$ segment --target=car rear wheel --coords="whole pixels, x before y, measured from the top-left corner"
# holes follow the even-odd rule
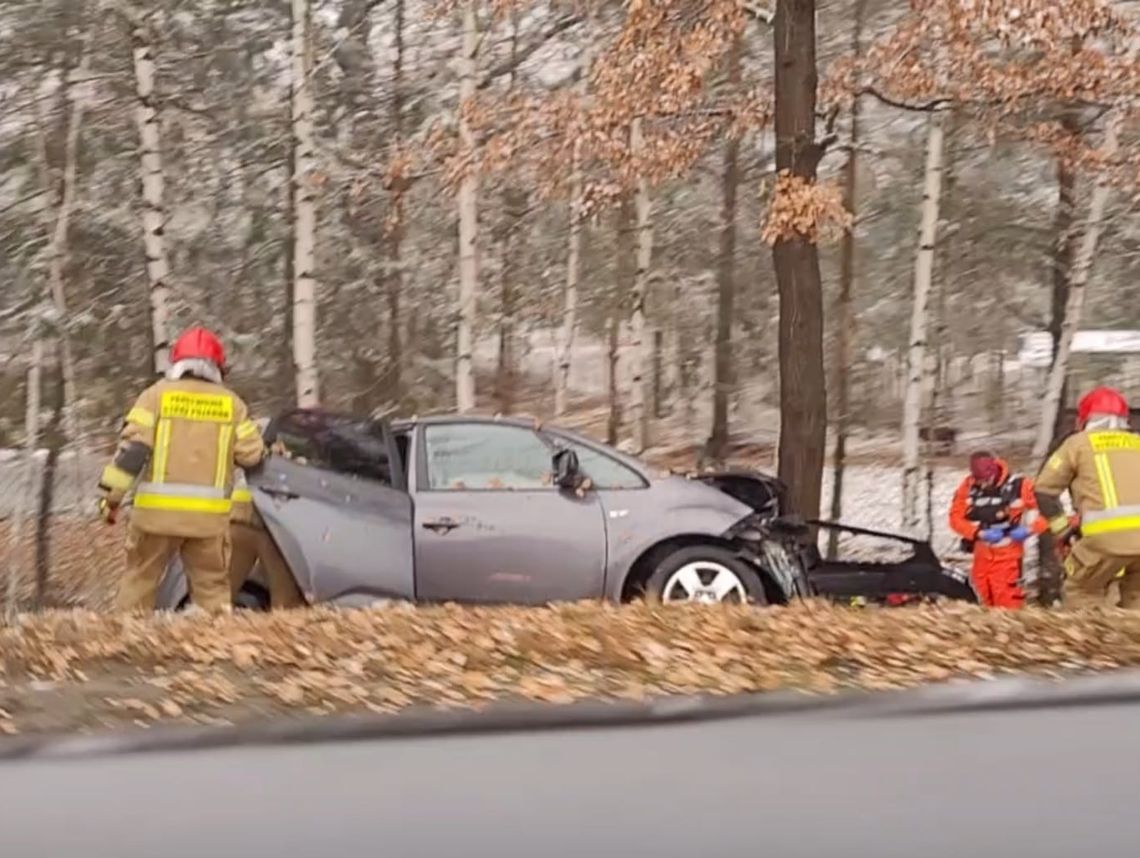
[[[746,563],[731,552],[717,546],[694,546],[677,550],[663,557],[646,583],[646,594],[665,603],[728,604],[768,604],[759,574]]]

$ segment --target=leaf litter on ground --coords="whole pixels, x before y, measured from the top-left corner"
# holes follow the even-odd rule
[[[1030,609],[1012,614],[963,605],[854,610],[809,601],[784,608],[635,605],[615,606],[589,602],[542,607],[397,606],[370,610],[307,609],[269,614],[127,616],[69,610],[22,616],[16,625],[0,629],[0,733],[79,731],[162,723],[239,723],[284,716],[335,713],[396,712],[411,706],[480,707],[496,701],[525,699],[561,705],[586,698],[639,700],[670,694],[726,694],[791,689],[823,695],[850,688],[883,689],[1017,672],[1048,676],[1140,665],[1140,616],[1117,610],[1067,612]]]

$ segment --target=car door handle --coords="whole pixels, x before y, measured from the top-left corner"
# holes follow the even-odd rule
[[[258,489],[262,492],[277,499],[285,500],[296,499],[300,497],[297,493],[287,488],[284,488],[259,486]]]
[[[458,527],[460,523],[448,517],[442,517],[437,519],[426,520],[422,523],[422,527],[437,533],[445,534]]]

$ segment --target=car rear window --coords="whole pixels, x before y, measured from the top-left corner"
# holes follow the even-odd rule
[[[393,486],[392,468],[388,448],[378,423],[356,417],[322,412],[295,412],[281,417],[271,425],[266,438],[277,451],[298,462],[338,473],[362,477]]]

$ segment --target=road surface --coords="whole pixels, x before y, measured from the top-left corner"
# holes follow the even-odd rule
[[[945,858],[1000,856],[1132,858],[1140,853],[1140,816],[1135,810],[1140,778],[1140,684],[1132,678],[1118,689],[1102,680],[1089,698],[1079,682],[1033,701],[1022,686],[994,684],[959,712],[963,691],[932,698],[912,693],[889,697],[891,705],[853,705],[649,725],[381,738],[116,754],[51,755],[50,746],[24,759],[0,760],[0,853],[6,857],[92,855],[138,858],[215,855],[270,856],[448,856],[635,858],[686,856]]]

